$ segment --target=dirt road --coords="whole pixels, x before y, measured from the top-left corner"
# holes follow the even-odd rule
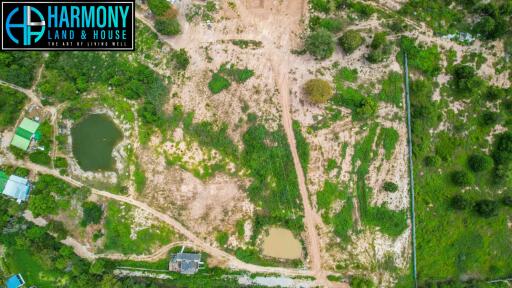
[[[108,192],[95,189],[91,189],[93,194],[115,200],[135,206],[151,214],[165,223],[173,227],[173,229],[185,236],[190,241],[186,244],[198,248],[216,258],[224,261],[229,268],[248,271],[252,273],[276,273],[291,276],[315,276],[314,272],[309,270],[275,267],[266,267],[245,263],[239,260],[235,257],[221,250],[211,246],[196,236],[179,222],[170,216],[158,211],[144,203],[125,196],[113,194]],[[49,174],[61,179],[76,187],[86,186],[75,179],[61,175],[55,170],[32,163],[23,161],[6,159],[0,164],[13,165],[27,168],[34,172]],[[68,240],[70,245],[77,246],[72,243],[72,240]],[[82,254],[91,253],[86,250]]]

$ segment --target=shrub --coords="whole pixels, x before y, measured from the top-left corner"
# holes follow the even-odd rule
[[[480,172],[489,170],[491,168],[493,164],[493,160],[489,156],[478,154],[472,154],[468,159],[468,165],[471,170],[475,172]]]
[[[186,50],[184,49],[178,49],[180,50],[173,51],[171,55],[171,58],[174,64],[174,67],[179,70],[186,70],[190,62],[188,54]]]
[[[377,103],[374,99],[369,97],[366,97],[362,99],[363,100],[359,103],[359,107],[356,108],[355,112],[355,116],[360,119],[365,119],[375,115],[376,112],[378,107]]]
[[[484,200],[480,200],[475,203],[475,210],[480,216],[488,218],[489,217],[496,216],[498,212],[498,205],[497,201],[485,199]]]
[[[484,111],[481,116],[480,123],[482,126],[487,127],[493,126],[497,124],[499,120],[499,114],[495,112],[489,111]]]
[[[331,9],[330,1],[328,0],[314,0],[310,1],[311,5],[311,8],[316,11],[325,13],[329,13]]]
[[[343,26],[342,22],[340,19],[334,18],[323,18],[318,21],[318,26],[330,32],[335,33],[339,32],[342,30]]]
[[[160,33],[164,35],[176,35],[180,33],[181,31],[180,25],[177,19],[173,18],[169,18],[159,17],[155,20],[155,29]]]
[[[332,97],[333,93],[332,89],[330,85],[327,81],[320,79],[311,79],[306,82],[304,88],[309,100],[313,103],[317,104],[321,104],[326,102]]]
[[[335,44],[331,34],[327,30],[323,29],[319,29],[318,31],[313,32],[309,34],[305,42],[305,48],[308,53],[313,56],[318,60],[323,60],[331,57],[335,49]]]
[[[493,152],[493,158],[496,164],[509,164],[512,160],[512,132],[508,131],[497,135],[495,142],[495,146]]]
[[[429,155],[424,158],[424,165],[428,167],[437,167],[440,165],[441,161],[440,157],[436,155]]]
[[[474,180],[474,179],[471,174],[464,170],[460,170],[452,172],[451,179],[452,181],[456,186],[463,187],[473,184]]]
[[[49,166],[51,163],[51,159],[49,155],[46,152],[42,151],[38,151],[31,153],[29,156],[30,161],[37,164],[45,166]]]
[[[352,278],[350,281],[350,287],[355,288],[374,288],[376,287],[372,280],[365,278],[357,276],[356,277],[352,277]]]
[[[148,0],[148,6],[152,13],[156,16],[163,16],[171,7],[168,1],[164,0]]]
[[[360,33],[354,30],[347,30],[338,40],[339,45],[341,46],[345,53],[350,54],[356,50],[357,48],[363,44],[364,40]]]
[[[387,33],[385,32],[378,32],[374,34],[370,47],[373,49],[377,49],[382,47],[386,45],[387,43]]]
[[[489,86],[491,87],[488,87],[485,93],[485,96],[486,100],[491,101],[495,101],[504,98],[506,93],[505,94],[505,90],[499,87],[493,86]]]
[[[54,162],[55,168],[68,168],[68,163],[66,158],[60,157],[56,157]]]
[[[450,202],[452,208],[456,209],[457,210],[465,210],[471,207],[472,205],[471,201],[463,196],[461,195],[457,195],[453,196]]]
[[[229,88],[231,84],[228,79],[225,78],[218,73],[213,73],[212,75],[212,79],[208,82],[208,87],[213,94],[217,94],[224,90],[225,89]]]
[[[512,207],[512,196],[510,195],[505,195],[504,197],[503,195],[502,201],[505,206],[507,206]]]
[[[229,237],[228,233],[224,231],[220,232],[218,232],[215,238],[218,244],[222,247],[226,246],[227,242],[228,244]]]
[[[398,189],[398,185],[396,183],[387,181],[383,185],[383,189],[388,192],[396,192]]]
[[[87,201],[82,204],[83,217],[80,223],[82,227],[86,227],[90,224],[99,224],[102,217],[103,213],[101,205],[97,204],[94,202]]]

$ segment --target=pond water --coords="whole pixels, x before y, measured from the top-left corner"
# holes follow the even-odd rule
[[[301,257],[302,253],[302,247],[300,241],[296,239],[290,230],[281,228],[269,228],[269,234],[263,239],[263,255],[273,257],[285,259],[297,259]]]
[[[71,130],[72,140],[72,148],[73,154],[79,165],[85,171],[106,171],[113,170],[114,166],[114,161],[112,154],[114,147],[122,140],[123,136],[122,132],[108,115],[104,114],[92,114],[87,116],[81,121],[74,126]]]

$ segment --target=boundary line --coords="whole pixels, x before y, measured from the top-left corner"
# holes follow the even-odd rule
[[[414,178],[414,169],[412,155],[412,142],[411,121],[410,100],[409,83],[409,79],[408,62],[407,53],[404,52],[404,67],[405,73],[404,77],[405,83],[406,108],[407,112],[407,119],[408,141],[409,166],[410,186],[410,192],[411,214],[411,225],[412,247],[413,275],[414,283],[414,287],[418,288],[417,273],[416,246],[415,211],[415,201]]]

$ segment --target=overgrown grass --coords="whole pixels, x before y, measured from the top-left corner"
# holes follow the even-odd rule
[[[401,73],[396,72],[392,71],[388,75],[386,79],[382,83],[382,88],[380,92],[377,96],[378,100],[393,104],[397,107],[402,107],[403,97],[403,78]]]
[[[48,263],[48,259],[42,256],[25,249],[9,249],[5,256],[6,266],[8,267],[8,271],[6,271],[9,276],[13,274],[21,273],[25,281],[31,285],[36,285],[41,288],[50,288],[57,287],[66,282],[66,274],[57,270]]]
[[[340,188],[340,184],[327,181],[325,181],[323,189],[317,192],[317,206],[322,212],[321,216],[324,223],[334,225],[334,234],[344,241],[349,241],[348,233],[353,227],[352,211],[353,209],[353,199],[348,194],[347,187]],[[343,201],[343,207],[335,214],[331,216],[330,210],[335,201]]]
[[[105,238],[104,251],[114,251],[126,254],[140,254],[147,253],[157,246],[168,244],[174,236],[174,232],[165,225],[161,224],[154,225],[140,230],[135,233],[136,237],[132,239],[133,213],[132,206],[119,204],[114,201],[109,201],[107,207],[107,214],[105,220]]]
[[[385,152],[384,156],[386,160],[390,160],[392,156],[399,138],[399,134],[398,133],[394,128],[390,127],[382,127],[380,130],[379,137],[378,135],[377,143],[382,144],[383,147]]]

